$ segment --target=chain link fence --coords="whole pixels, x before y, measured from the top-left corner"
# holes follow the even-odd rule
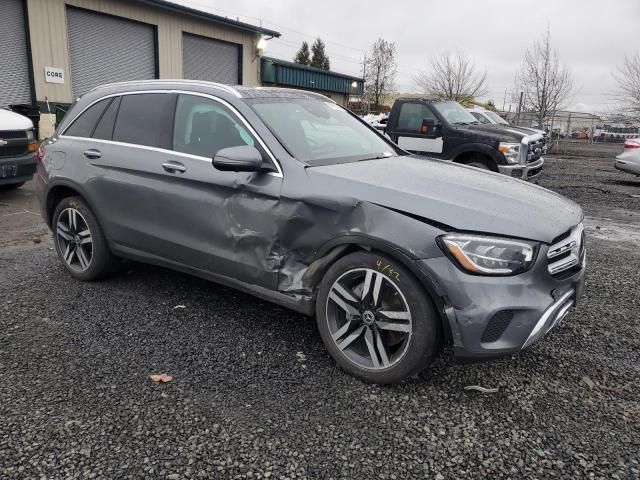
[[[640,138],[640,128],[636,125],[622,121],[609,119],[590,113],[567,111],[559,111],[547,116],[541,124],[539,112],[532,112],[525,111],[518,113],[506,112],[501,115],[512,125],[543,130],[548,134],[548,152],[553,153],[566,153],[584,148],[588,150],[590,145],[599,144],[609,144],[616,148],[628,138]]]

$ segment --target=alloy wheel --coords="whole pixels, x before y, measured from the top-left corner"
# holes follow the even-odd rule
[[[82,214],[74,208],[69,207],[63,210],[58,217],[56,228],[56,234],[59,251],[64,261],[71,269],[82,272],[87,270],[91,264],[93,256],[93,243],[91,233],[86,220]]]
[[[374,370],[387,369],[398,363],[406,353],[412,333],[412,319],[408,304],[398,285],[385,275],[375,270],[367,268],[358,268],[347,271],[338,278],[331,287],[326,304],[326,316],[331,337],[338,349],[352,362],[362,368]]]

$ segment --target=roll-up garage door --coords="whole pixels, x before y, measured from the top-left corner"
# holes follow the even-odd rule
[[[31,103],[31,90],[28,59],[24,9],[22,0],[0,0],[0,107],[5,107],[11,104],[26,103]]]
[[[84,94],[96,86],[107,83],[156,78],[155,26],[67,6],[67,17],[71,70],[72,90],[74,97]]]
[[[197,36],[184,33],[182,46],[183,54],[183,78],[194,80],[204,80],[233,85],[241,83],[239,64],[240,52],[240,45]]]

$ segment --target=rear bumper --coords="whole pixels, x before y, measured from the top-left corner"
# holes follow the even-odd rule
[[[541,174],[543,170],[544,159],[542,157],[535,161],[527,164],[499,165],[498,168],[500,173],[507,175],[511,177],[526,180],[534,178]]]
[[[438,279],[439,295],[443,300],[445,316],[450,328],[454,352],[459,359],[480,360],[514,354],[540,340],[560,323],[581,296],[584,284],[584,268],[565,278],[554,278],[548,272],[546,262],[539,259],[544,258],[544,252],[540,252],[538,261],[529,272],[510,277],[493,277],[469,275],[459,269],[446,257],[419,260],[419,268],[432,279]]]
[[[4,157],[0,158],[0,185],[5,185],[21,183],[31,180],[36,170],[36,163],[35,154],[31,153],[25,155],[14,157]]]

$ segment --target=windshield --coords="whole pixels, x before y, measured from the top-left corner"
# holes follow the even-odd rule
[[[444,118],[448,123],[464,125],[469,124],[476,124],[480,123],[463,107],[458,103],[454,101],[440,101],[432,103],[436,109]]]
[[[305,98],[267,98],[253,100],[251,104],[253,108],[293,157],[311,165],[320,165],[383,158],[397,154],[396,150],[377,134],[352,116],[344,109],[332,102]]]
[[[484,114],[490,118],[494,123],[499,124],[508,125],[510,124],[496,113],[491,111],[485,111]]]

